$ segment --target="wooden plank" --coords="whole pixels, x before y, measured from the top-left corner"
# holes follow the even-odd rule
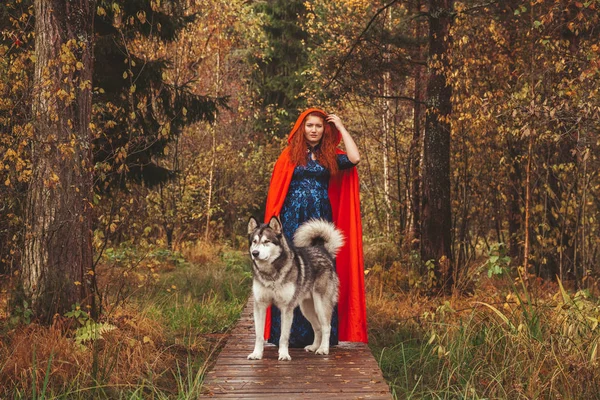
[[[270,344],[265,345],[263,360],[247,360],[247,355],[251,353],[254,347],[253,300],[251,296],[242,314],[239,321],[213,367],[204,377],[204,397],[227,399],[323,398],[332,399],[392,399],[389,388],[382,375],[378,365],[366,344],[345,342],[331,348],[329,355],[318,355],[299,349],[290,349],[291,361],[278,361],[277,347]]]
[[[309,395],[300,393],[287,393],[283,396],[282,393],[273,394],[275,393],[267,393],[258,395],[254,393],[232,393],[228,394],[220,394],[214,398],[225,399],[292,399],[323,398],[325,395],[327,400],[343,400],[364,399],[385,400],[389,400],[390,398],[389,394],[361,394],[339,393],[326,393],[313,395]]]

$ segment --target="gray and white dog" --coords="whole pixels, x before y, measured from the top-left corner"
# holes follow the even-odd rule
[[[286,240],[280,220],[274,216],[268,224],[259,224],[256,219],[250,218],[248,225],[249,245],[249,252],[253,262],[254,321],[256,338],[254,350],[247,359],[259,359],[263,358],[265,321],[267,307],[272,303],[281,310],[281,332],[278,355],[278,360],[291,360],[288,349],[289,340],[294,308],[299,305],[303,314],[311,324],[314,332],[314,341],[312,345],[306,346],[304,350],[328,355],[331,329],[331,320],[333,309],[338,300],[339,281],[335,269],[334,259],[344,242],[343,235],[332,223],[317,219],[305,222],[295,232],[293,245]]]

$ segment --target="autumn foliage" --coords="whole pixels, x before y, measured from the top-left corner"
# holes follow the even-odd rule
[[[7,0],[0,7],[0,321],[0,387],[21,382],[17,394],[27,398],[34,380],[40,389],[49,364],[54,393],[75,390],[69,383],[80,378],[81,387],[126,385],[132,393],[158,370],[174,373],[151,382],[157,392],[173,394],[183,380],[201,384],[194,361],[208,367],[216,333],[227,331],[245,298],[249,282],[243,256],[247,217],[262,215],[273,164],[285,145],[289,124],[305,106],[320,107],[340,115],[360,148],[361,197],[372,344],[398,397],[419,393],[426,398],[442,388],[448,395],[499,398],[584,398],[597,391],[600,248],[600,88],[600,2],[555,0],[268,1],[262,2],[203,0],[89,0],[93,16],[93,66],[84,59],[85,45],[75,37],[58,46],[54,58],[45,60],[36,44],[36,0]],[[80,212],[64,212],[53,227],[39,232],[73,233],[74,219],[84,224],[92,260],[64,283],[81,287],[80,302],[47,313],[44,327],[21,282],[33,238],[31,210],[47,211],[78,196],[85,200]],[[82,114],[66,112],[89,90],[91,107]],[[34,191],[60,193],[49,206],[31,199]],[[81,344],[85,326],[107,330],[106,334]],[[201,290],[192,284],[199,271],[208,271]],[[516,360],[518,373],[507,374],[511,360]],[[119,357],[111,358],[110,349],[121,344]],[[63,136],[40,126],[60,126]],[[178,364],[189,357],[184,378]],[[43,177],[37,173],[45,161],[50,166]],[[203,331],[193,321],[200,321],[215,332]],[[39,115],[41,105],[52,111]],[[174,309],[160,308],[172,301]]]

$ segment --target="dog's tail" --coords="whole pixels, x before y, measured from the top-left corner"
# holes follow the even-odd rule
[[[328,252],[334,257],[336,256],[339,250],[344,245],[344,237],[341,231],[334,226],[333,223],[320,219],[311,219],[300,226],[295,232],[293,241],[295,246],[300,247],[305,247],[319,245],[323,245]]]

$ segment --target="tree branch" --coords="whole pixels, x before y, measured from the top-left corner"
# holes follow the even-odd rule
[[[352,46],[343,59],[339,66],[336,70],[333,76],[325,86],[327,89],[331,84],[332,82],[336,80],[338,76],[345,64],[348,60],[358,45],[360,41],[380,14],[388,8],[394,4],[398,2],[398,0],[392,0],[391,2],[385,5],[376,12],[366,26],[359,36],[357,37]]]
[[[417,104],[426,105],[427,103],[422,101],[418,101],[413,97],[403,96],[387,95],[389,96],[379,95],[372,95],[373,98],[378,98],[396,100],[400,100],[410,102]]]
[[[464,10],[460,12],[460,14],[468,14],[483,8],[499,3],[499,1],[497,0],[492,0],[492,1],[471,7]],[[454,15],[459,14],[459,13],[454,13]]]

